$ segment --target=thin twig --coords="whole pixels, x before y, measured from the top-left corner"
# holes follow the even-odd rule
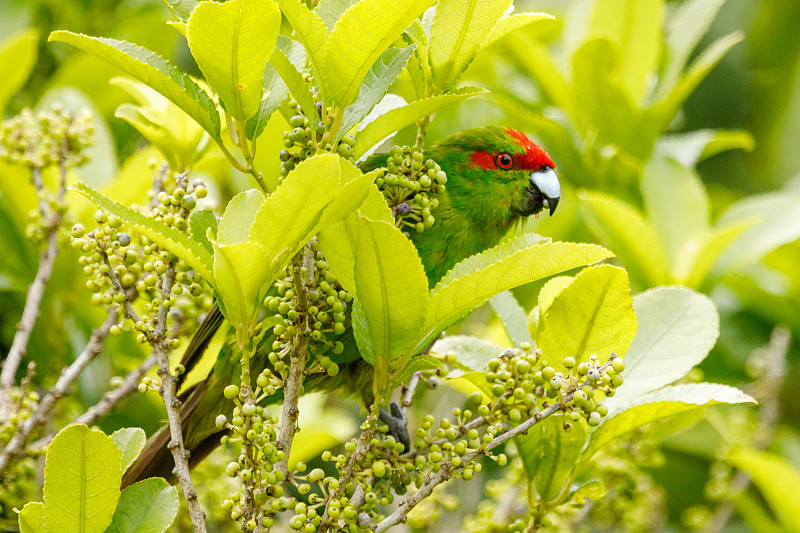
[[[402,502],[394,512],[376,525],[372,530],[376,533],[380,533],[398,524],[406,522],[408,513],[418,504],[432,493],[434,488],[450,478],[454,469],[449,462],[445,462],[439,471],[427,479],[417,491]],[[462,466],[480,455],[483,455],[511,439],[526,432],[546,418],[561,410],[563,406],[570,402],[576,392],[589,383],[585,381],[572,391],[559,400],[533,416],[521,424],[501,434],[488,443],[485,448],[467,453],[462,456]],[[607,362],[598,369],[601,373],[610,366],[616,357],[613,353]]]
[[[11,413],[11,389],[14,385],[16,373],[26,352],[29,341],[35,324],[40,314],[40,307],[47,284],[52,274],[54,263],[59,251],[58,246],[58,230],[64,215],[56,210],[50,213],[44,201],[41,168],[32,168],[32,175],[33,183],[37,190],[41,215],[47,223],[46,246],[40,257],[39,266],[34,280],[28,289],[25,306],[12,343],[0,373],[0,421],[7,420]],[[61,179],[58,196],[59,200],[63,199],[65,188],[66,165],[61,162]]]
[[[128,373],[121,384],[113,389],[106,392],[98,403],[88,409],[81,415],[71,422],[74,424],[84,424],[90,426],[108,414],[118,403],[137,390],[139,384],[143,376],[147,374],[156,364],[157,361],[155,353],[151,353],[139,366]],[[29,448],[37,450],[45,447],[50,443],[56,434],[50,434],[35,441]]]
[[[167,335],[167,329],[168,307],[162,304],[159,309],[155,327],[151,336],[153,351],[156,357],[158,365],[157,373],[161,381],[159,391],[165,403],[171,439],[168,445],[175,463],[175,467],[173,471],[180,483],[195,532],[206,532],[205,515],[199,503],[197,494],[192,481],[188,462],[189,454],[184,445],[181,426],[180,403],[176,393],[176,377],[170,372],[169,363],[170,344]],[[162,301],[168,301],[175,278],[175,266],[170,262],[161,284]]]
[[[25,446],[30,435],[38,426],[44,423],[58,400],[69,392],[70,387],[87,365],[101,353],[104,341],[113,325],[117,323],[116,307],[108,310],[107,319],[101,326],[93,330],[89,341],[84,349],[70,366],[63,370],[61,375],[56,383],[48,392],[31,415],[14,435],[11,441],[0,453],[0,473],[5,469],[11,458],[23,455],[25,451]]]

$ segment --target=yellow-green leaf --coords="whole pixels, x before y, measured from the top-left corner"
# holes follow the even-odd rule
[[[300,0],[276,0],[280,9],[292,27],[297,37],[307,51],[313,70],[319,83],[324,86],[323,68],[329,33],[320,17],[308,8],[305,2]]]
[[[580,202],[580,210],[589,228],[601,242],[616,254],[628,271],[635,287],[642,289],[666,283],[669,279],[668,263],[666,253],[653,226],[648,222],[640,212],[621,200],[599,192],[580,191],[578,195]]]
[[[325,65],[323,70],[318,72],[325,81],[324,85],[337,106],[346,106],[354,100],[367,73],[386,48],[390,46],[414,20],[432,4],[433,0],[363,0],[346,10],[338,21],[330,37],[325,56]]]
[[[484,48],[503,38],[509,34],[534,22],[545,20],[553,20],[556,18],[551,15],[544,13],[527,12],[525,13],[514,14],[500,19],[492,30],[489,35],[481,44],[481,48]]]
[[[430,49],[430,58],[433,75],[433,83],[436,93],[445,92],[456,84],[466,66],[470,63],[490,34],[500,18],[508,10],[512,0],[497,0],[489,2],[481,0],[440,0],[437,5],[431,32]]]
[[[0,86],[0,115],[1,117],[8,101],[24,84],[29,77],[37,59],[38,51],[39,33],[34,30],[23,30],[14,34],[2,43],[0,50],[0,74],[3,78],[3,82]]]
[[[45,518],[44,513],[44,503],[40,502],[27,502],[19,513],[18,522],[21,533],[47,533],[44,522]]]
[[[678,281],[687,286],[698,289],[702,287],[708,275],[719,258],[732,243],[736,241],[741,234],[751,227],[757,225],[758,221],[752,218],[732,225],[716,228],[710,231],[700,240],[697,251],[688,273]]]
[[[537,345],[544,353],[551,365],[563,371],[560,363],[564,357],[573,356],[578,363],[589,360],[590,356],[596,354],[603,363],[612,352],[622,356],[627,350],[635,334],[637,325],[627,274],[624,269],[608,265],[587,268],[579,273],[572,282],[558,294],[540,320],[540,332]]]
[[[258,113],[262,97],[264,68],[274,49],[281,21],[280,11],[273,0],[230,0],[222,4],[208,1],[199,3],[190,16],[188,23],[188,43],[193,56],[210,86],[216,90],[226,110],[237,120],[244,121]]]
[[[737,468],[747,473],[771,507],[787,532],[800,532],[800,509],[794,497],[800,484],[800,472],[788,461],[777,455],[750,448],[736,448],[729,453],[727,460]]]
[[[145,445],[146,439],[145,432],[140,428],[136,427],[134,428],[122,428],[114,432],[111,437],[115,444],[119,448],[121,455],[121,469],[123,473],[135,460],[139,455]]]
[[[574,278],[569,276],[557,276],[547,281],[542,287],[539,293],[538,302],[539,311],[542,315],[546,312],[558,294],[572,282]]]
[[[248,240],[251,228],[258,212],[265,199],[263,194],[259,190],[251,189],[237,194],[228,204],[222,219],[218,222],[217,239],[221,244],[226,245],[245,242]]]
[[[185,112],[210,134],[216,140],[220,140],[220,119],[218,109],[207,93],[190,77],[169,61],[148,50],[128,42],[105,38],[99,38],[63,31],[57,31],[50,34],[49,41],[61,41],[88,52],[124,71],[129,75],[148,85],[163,95]]]
[[[123,490],[111,525],[105,533],[162,533],[166,531],[175,519],[179,506],[179,501],[177,489],[169,484],[162,478],[147,478],[131,485]]]
[[[431,290],[430,301],[420,342],[417,347],[422,348],[431,338],[499,292],[597,262],[614,255],[607,250],[595,245],[558,242],[535,244],[496,260],[497,250],[491,249],[466,260],[472,267],[470,272],[458,265],[442,280],[447,280],[446,284],[441,282]],[[481,258],[492,258],[490,262],[482,262]],[[452,272],[459,272],[458,277],[451,278]],[[509,246],[502,243],[499,247]]]
[[[238,330],[256,319],[259,298],[266,287],[274,279],[276,272],[268,268],[272,259],[258,243],[248,241],[224,246],[212,240],[214,251],[214,286],[223,301],[226,317]]]
[[[85,533],[103,533],[110,523],[120,496],[120,484],[122,475],[120,453],[112,439],[100,431],[90,429],[84,425],[70,425],[57,435],[48,447],[45,465],[43,494],[46,531],[79,531]]]

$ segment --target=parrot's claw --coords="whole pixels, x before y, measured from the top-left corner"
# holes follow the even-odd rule
[[[410,450],[410,440],[407,425],[407,417],[396,402],[392,402],[389,406],[391,414],[382,408],[379,410],[379,419],[389,427],[389,434],[398,442],[402,443],[406,452]]]

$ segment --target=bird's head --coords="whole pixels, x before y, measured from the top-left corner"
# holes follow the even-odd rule
[[[453,201],[458,207],[471,213],[476,220],[482,219],[488,222],[509,223],[516,219],[538,213],[547,208],[552,216],[561,196],[560,183],[554,171],[555,165],[547,153],[521,132],[508,128],[492,126],[465,130],[439,142],[433,149],[434,157],[447,173],[448,179],[447,189]]]

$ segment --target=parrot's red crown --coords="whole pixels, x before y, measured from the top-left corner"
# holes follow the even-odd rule
[[[477,151],[471,154],[471,162],[481,168],[488,169],[495,169],[499,168],[505,170],[512,169],[531,171],[531,172],[540,170],[545,166],[555,169],[555,164],[546,152],[532,141],[523,133],[517,130],[503,127],[503,130],[520,146],[524,149],[524,153],[514,153],[508,154],[513,157],[513,161],[509,167],[498,163],[498,153],[491,153],[484,151]]]

